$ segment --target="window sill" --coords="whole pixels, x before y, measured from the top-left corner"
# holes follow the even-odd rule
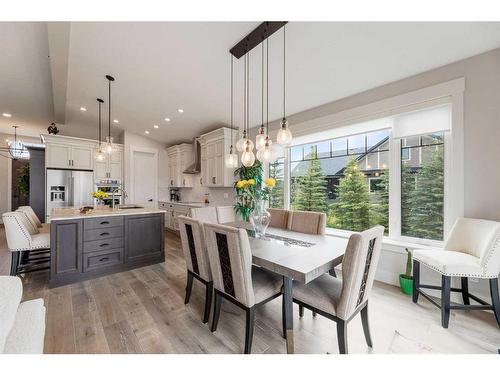
[[[401,254],[405,254],[405,248],[414,249],[430,249],[438,247],[443,247],[444,241],[426,240],[417,239],[417,241],[398,240],[384,236],[383,241],[383,246],[382,250]],[[325,234],[331,236],[342,238],[348,238],[355,232],[344,230],[338,229],[326,228]]]

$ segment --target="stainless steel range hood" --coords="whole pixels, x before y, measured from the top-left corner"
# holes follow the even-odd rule
[[[188,166],[183,172],[183,173],[188,174],[197,174],[201,172],[201,146],[198,138],[195,138],[193,143],[194,159],[194,163]]]

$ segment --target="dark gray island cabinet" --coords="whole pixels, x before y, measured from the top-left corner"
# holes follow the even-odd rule
[[[67,216],[51,219],[51,251],[50,288],[99,277],[109,274],[123,271],[165,261],[164,244],[164,212],[149,212],[133,214],[129,213],[120,215],[81,217],[85,215],[75,215],[75,218]]]

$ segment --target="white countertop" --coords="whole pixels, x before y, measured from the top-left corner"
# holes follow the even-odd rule
[[[66,208],[54,208],[51,213],[50,221],[75,219],[90,218],[98,217],[117,216],[137,215],[146,214],[165,213],[166,211],[161,209],[153,208],[143,208],[121,209],[114,209],[107,207],[101,207],[90,210],[85,213],[80,212],[79,208],[71,207]]]

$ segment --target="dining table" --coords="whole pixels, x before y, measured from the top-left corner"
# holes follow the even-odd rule
[[[294,354],[293,311],[293,281],[306,284],[320,276],[333,270],[335,266],[340,265],[347,246],[348,239],[322,234],[309,234],[273,227],[269,227],[264,235],[256,235],[253,227],[249,222],[239,221],[224,224],[234,227],[245,229],[249,236],[253,264],[275,273],[283,277],[283,330],[286,341],[287,354]]]

